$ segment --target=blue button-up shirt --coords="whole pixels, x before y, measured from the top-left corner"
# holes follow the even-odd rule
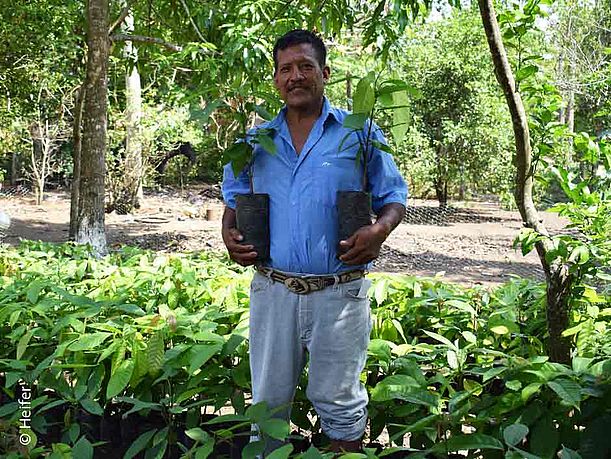
[[[272,120],[258,127],[274,130],[273,138],[278,152],[274,155],[267,152],[259,145],[254,145],[253,162],[254,192],[270,194],[270,259],[265,265],[286,272],[310,274],[330,274],[357,268],[352,265],[346,265],[337,258],[338,238],[338,214],[336,206],[336,191],[361,191],[362,183],[362,161],[357,162],[356,157],[359,147],[359,135],[342,126],[343,120],[350,113],[332,106],[325,97],[321,115],[314,125],[300,154],[296,153],[285,117],[286,107]],[[368,165],[368,190],[372,195],[372,207],[376,213],[385,205],[391,203],[406,204],[407,187],[390,154],[374,148],[371,153]],[[236,178],[229,163],[225,166],[222,188],[225,204],[234,210],[236,194],[250,193],[247,168]],[[374,140],[386,143],[381,130],[376,127],[372,130]]]

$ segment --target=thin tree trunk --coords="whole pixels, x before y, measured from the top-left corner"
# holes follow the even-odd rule
[[[522,219],[526,226],[533,229],[545,237],[535,245],[546,276],[547,286],[547,321],[549,337],[547,347],[550,360],[558,362],[570,362],[570,342],[561,335],[568,325],[568,300],[571,282],[567,266],[556,260],[549,263],[544,256],[553,249],[552,241],[534,205],[532,198],[533,176],[529,131],[526,113],[519,93],[516,89],[515,81],[503,43],[492,0],[478,0],[479,8],[491,53],[496,75],[505,96],[512,118],[516,149],[517,180],[515,197]]]
[[[142,194],[142,187],[143,169],[141,132],[140,128],[142,112],[141,82],[137,64],[138,52],[136,46],[131,42],[126,42],[125,47],[125,54],[134,62],[131,71],[126,76],[126,115],[127,119],[126,158],[125,164],[126,174],[130,176],[129,186],[131,211],[135,207],[139,207],[139,200]],[[131,13],[126,18],[125,22],[127,31],[132,32],[134,28],[134,19]]]
[[[119,189],[112,206],[118,213],[123,214],[131,213],[133,209],[139,207],[142,194],[143,162],[142,157],[142,143],[140,137],[140,126],[142,114],[141,83],[137,65],[137,49],[131,41],[126,41],[122,55],[131,65],[125,76],[126,90],[126,133],[125,156],[122,166],[122,172],[123,176],[119,183]],[[133,14],[129,13],[124,20],[124,32],[130,34],[134,29],[134,21]]]
[[[32,142],[31,159],[30,157],[31,167],[31,179],[34,191],[36,204],[41,205],[44,198],[44,179],[43,175],[44,171],[44,154],[43,135],[42,128],[39,122],[33,122],[29,127],[30,134]]]
[[[73,131],[73,174],[71,186],[71,199],[70,218],[69,239],[74,240],[76,233],[78,209],[79,209],[79,199],[81,168],[81,158],[82,142],[81,131],[83,108],[85,97],[85,86],[83,85],[76,91],[76,96],[74,112]]]
[[[13,152],[12,154],[11,167],[11,175],[10,182],[11,186],[16,186],[18,178],[19,172],[18,174],[19,164],[18,156],[17,152]]]
[[[96,254],[100,256],[107,253],[104,206],[105,178],[106,169],[105,164],[107,120],[107,77],[109,53],[109,0],[89,0],[86,9],[88,25],[87,42],[88,48],[82,142],[80,188],[75,239],[77,243],[90,243]]]

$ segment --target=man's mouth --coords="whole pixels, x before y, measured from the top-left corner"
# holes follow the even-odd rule
[[[295,86],[297,87],[292,87],[288,89],[288,92],[292,92],[298,90],[304,90],[305,92],[306,88],[301,86]]]

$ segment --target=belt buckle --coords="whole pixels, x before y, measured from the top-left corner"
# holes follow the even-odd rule
[[[284,284],[288,290],[294,293],[299,294],[306,294],[310,292],[311,288],[310,284],[305,280],[301,278],[295,277],[289,277],[284,280]]]

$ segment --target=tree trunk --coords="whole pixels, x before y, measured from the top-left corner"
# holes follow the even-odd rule
[[[123,165],[123,179],[113,206],[119,214],[131,213],[133,209],[139,207],[142,194],[143,165],[142,156],[142,146],[140,128],[142,113],[141,83],[137,65],[137,49],[131,41],[126,41],[124,49],[124,57],[131,65],[126,74],[126,135],[125,158]],[[134,29],[134,21],[133,14],[129,13],[125,19],[125,33],[131,33]]]
[[[437,200],[438,200],[440,208],[446,208],[448,200],[448,184],[447,161],[447,150],[440,142],[436,148],[437,175],[434,182]],[[438,132],[438,138],[441,138],[441,134]]]
[[[82,144],[81,131],[83,108],[85,97],[85,88],[84,85],[77,90],[74,110],[73,133],[73,174],[71,186],[71,199],[70,218],[69,239],[74,240],[76,235],[77,219],[79,204],[79,198],[81,171],[81,156]]]
[[[29,130],[32,142],[31,161],[31,180],[34,191],[36,205],[41,205],[44,198],[44,154],[43,133],[42,128],[39,122],[34,122],[29,126]]]
[[[558,258],[549,263],[544,256],[553,249],[552,241],[534,205],[532,198],[533,176],[529,129],[526,113],[519,93],[516,89],[515,81],[503,43],[492,0],[478,0],[479,7],[497,78],[504,93],[512,119],[515,138],[517,173],[515,198],[525,226],[533,229],[545,237],[535,245],[546,276],[547,288],[547,321],[549,337],[547,344],[548,355],[552,361],[570,363],[570,343],[562,335],[568,324],[568,302],[571,284],[568,267],[560,262]]]
[[[87,44],[88,49],[83,124],[80,186],[75,239],[77,243],[89,243],[98,256],[107,254],[104,207],[105,177],[106,169],[105,165],[107,118],[107,76],[109,53],[109,0],[89,0],[86,9],[86,14],[88,23]]]
[[[17,151],[12,153],[11,168],[11,175],[10,182],[11,186],[16,186],[19,176],[19,162],[18,155]]]

